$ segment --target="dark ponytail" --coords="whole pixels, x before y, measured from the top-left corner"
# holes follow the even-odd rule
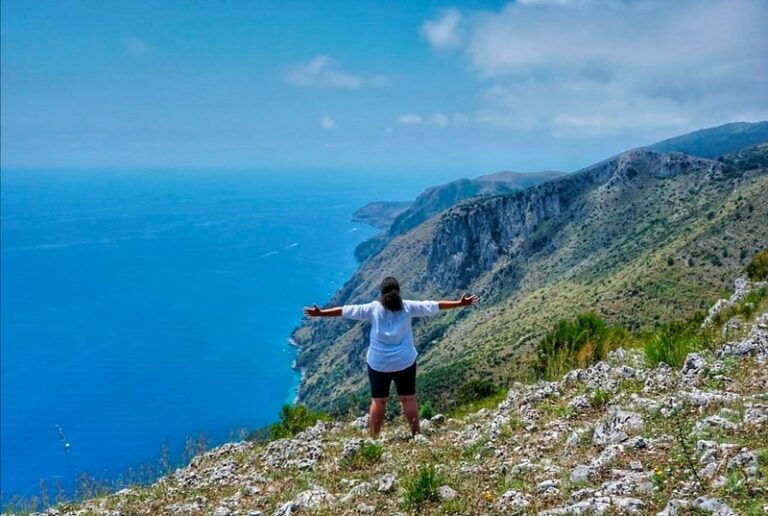
[[[385,308],[393,312],[399,311],[403,309],[403,303],[400,294],[400,287],[398,281],[392,276],[384,278],[380,286],[381,295],[380,302]]]

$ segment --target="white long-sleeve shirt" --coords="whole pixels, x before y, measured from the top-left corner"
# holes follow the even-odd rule
[[[370,342],[367,354],[367,361],[372,369],[383,372],[399,371],[405,369],[414,363],[418,354],[415,348],[411,322],[412,317],[429,316],[439,313],[438,301],[421,301],[403,300],[403,309],[396,312],[389,311],[377,300],[366,304],[346,305],[342,306],[342,316],[349,319],[371,321]]]

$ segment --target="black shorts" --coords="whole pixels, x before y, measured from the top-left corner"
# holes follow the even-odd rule
[[[416,361],[412,365],[405,369],[399,371],[389,372],[383,372],[372,369],[369,365],[367,366],[372,398],[385,398],[389,396],[390,386],[393,379],[399,396],[410,396],[415,394],[416,388]]]

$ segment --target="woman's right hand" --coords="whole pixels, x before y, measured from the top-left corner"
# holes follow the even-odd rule
[[[322,310],[315,304],[310,308],[311,307],[305,307],[304,310],[304,314],[307,316],[319,316],[322,314]]]
[[[478,295],[463,294],[459,301],[462,306],[466,306],[473,305],[478,301]]]

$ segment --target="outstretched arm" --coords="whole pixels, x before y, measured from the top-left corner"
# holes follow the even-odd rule
[[[337,307],[325,309],[321,309],[315,304],[311,307],[304,307],[304,314],[308,316],[317,317],[337,317],[342,315],[342,307]]]
[[[440,310],[459,308],[466,306],[474,305],[478,300],[477,295],[464,294],[459,300],[451,301],[446,300],[438,301],[438,305]]]

